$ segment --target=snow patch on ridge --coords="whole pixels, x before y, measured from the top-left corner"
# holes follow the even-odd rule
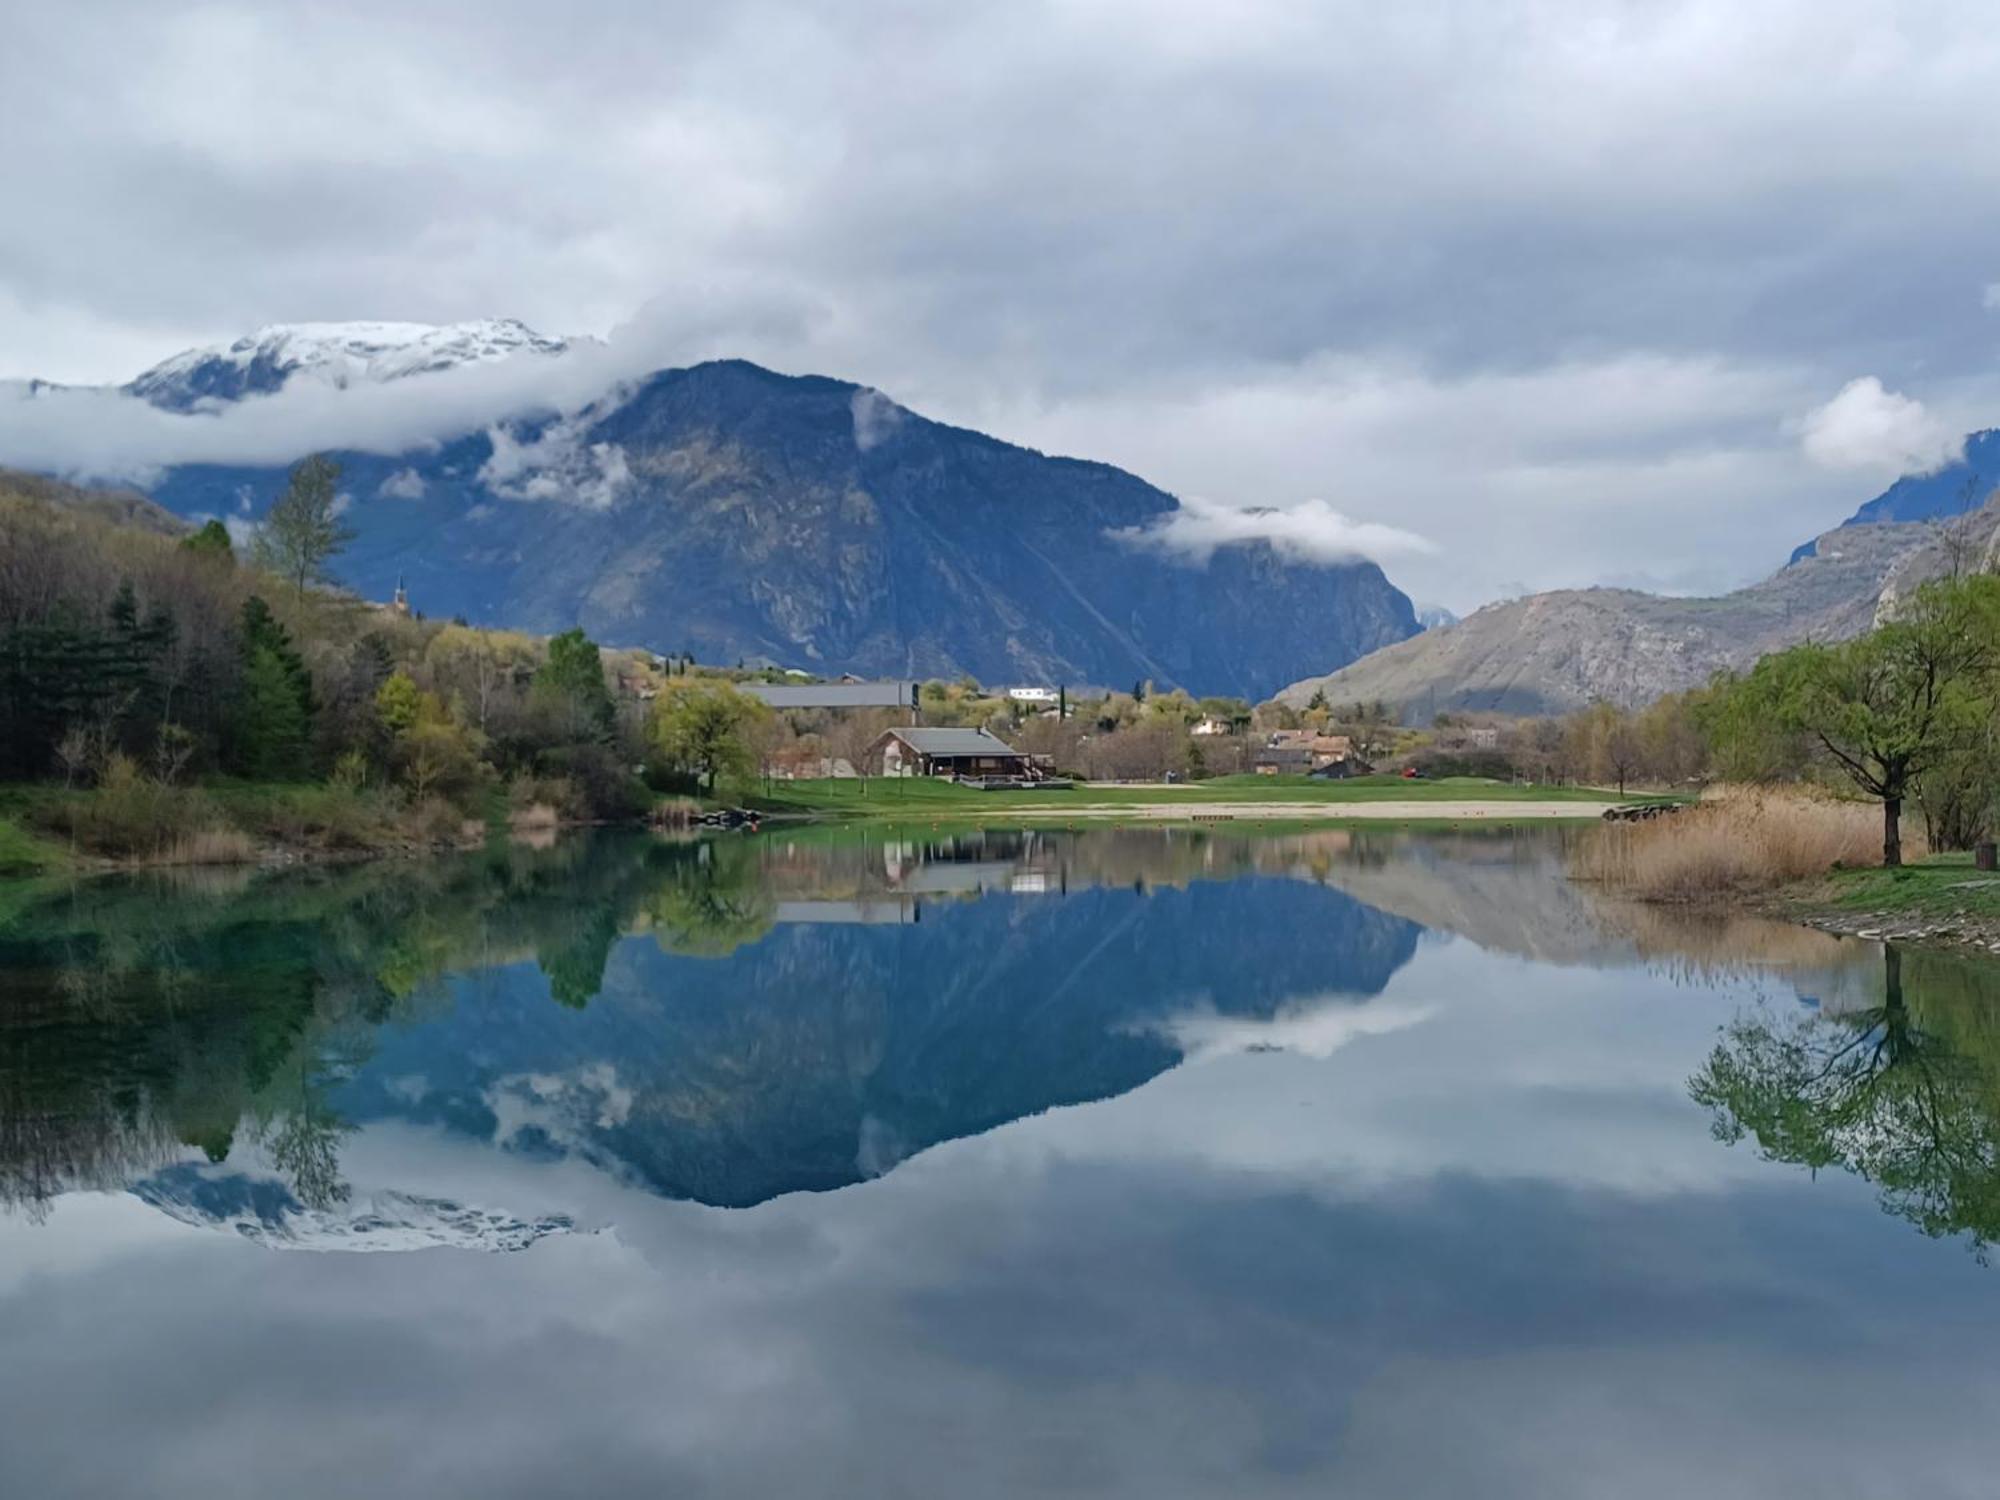
[[[571,347],[565,339],[543,336],[515,319],[483,319],[445,325],[377,321],[319,322],[268,325],[232,343],[186,350],[140,374],[124,389],[156,406],[175,411],[209,410],[246,396],[272,393],[301,378],[338,390],[508,358],[520,354],[558,355]]]

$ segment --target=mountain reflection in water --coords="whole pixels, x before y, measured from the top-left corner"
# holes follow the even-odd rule
[[[438,1243],[462,1205],[371,1200],[356,1210],[376,1234],[330,1233],[352,1196],[339,1165],[343,1137],[386,1119],[443,1127],[518,1153],[579,1157],[660,1194],[728,1206],[861,1180],[936,1142],[1135,1087],[1232,1026],[1291,1036],[1308,1013],[1362,1006],[1415,951],[1419,927],[1314,883],[1331,846],[1148,833],[986,834],[918,842],[742,838],[686,843],[613,835],[419,865],[92,881],[27,910],[0,940],[11,1003],[0,1025],[0,1197],[31,1208],[65,1189],[134,1183],[163,1209],[283,1243],[289,1226],[315,1224],[314,1243]]]
[[[684,843],[608,834],[423,863],[105,880],[0,891],[0,1495],[322,1496],[789,1495],[1412,1497],[1985,1496],[1998,1467],[2000,1285],[1982,1259],[2000,1227],[2000,994],[1990,966],[1734,917],[1615,905],[1564,879],[1561,829],[1263,834],[1240,827],[908,838],[820,829]]]
[[[1378,998],[1429,928],[1544,963],[1781,973],[1792,997],[1745,1011],[1689,1084],[1725,1142],[1751,1135],[1768,1158],[1855,1171],[1928,1233],[1993,1234],[2000,1080],[1981,971],[1940,959],[1887,957],[1802,929],[1612,905],[1557,877],[1559,843],[1528,833],[1416,837],[1336,831],[1263,838],[1150,829],[898,838],[788,834],[686,842],[610,834],[421,865],[92,880],[28,906],[0,938],[9,1005],[0,1019],[0,1201],[33,1215],[66,1190],[127,1187],[165,1213],[274,1245],[387,1250],[449,1244],[514,1250],[578,1227],[570,1217],[348,1180],[342,1147],[357,1131],[390,1124],[443,1132],[519,1158],[575,1161],[660,1196],[737,1207],[877,1177],[924,1148],[1054,1108],[1119,1096],[1190,1057],[1276,1049],[1321,1057],[1353,1039],[1420,1023],[1428,1009]]]

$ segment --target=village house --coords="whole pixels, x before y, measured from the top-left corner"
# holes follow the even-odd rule
[[[1370,768],[1354,755],[1349,736],[1322,734],[1308,730],[1286,730],[1271,732],[1264,747],[1258,751],[1253,762],[1255,772],[1262,775],[1297,774],[1332,777],[1366,773]]]
[[[1039,778],[1043,773],[1032,756],[1016,750],[984,729],[907,727],[887,729],[869,748],[866,761],[886,776],[931,776]]]
[[[1191,727],[1190,734],[1197,737],[1215,737],[1229,734],[1232,730],[1229,721],[1213,716],[1205,716]]]

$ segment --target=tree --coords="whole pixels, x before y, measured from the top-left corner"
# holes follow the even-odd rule
[[[704,791],[713,792],[720,779],[746,779],[757,766],[752,734],[769,713],[762,703],[719,681],[693,681],[670,690],[655,701],[652,732],[658,751],[668,763],[693,775]]]
[[[2000,637],[2000,578],[1979,576],[1935,582],[1918,590],[1887,622],[1865,635],[1837,645],[1807,644],[1765,657],[1746,676],[1717,684],[1708,718],[1725,758],[1746,745],[1767,746],[1773,734],[1800,734],[1857,788],[1883,805],[1883,865],[1901,864],[1900,815],[1915,778],[1976,741],[1994,715],[1993,680]]]
[[[578,627],[550,639],[547,659],[534,678],[535,696],[556,713],[559,731],[568,742],[606,739],[615,723],[615,712],[605,680],[599,647]]]
[[[201,528],[184,538],[180,545],[183,550],[198,556],[225,562],[234,562],[234,552],[232,540],[224,522],[211,518]]]
[[[375,695],[375,708],[378,722],[392,737],[404,734],[417,724],[422,693],[407,672],[398,670],[382,682]]]
[[[232,719],[234,754],[238,769],[250,776],[266,779],[287,779],[305,774],[312,717],[317,708],[309,673],[287,634],[260,597],[252,595],[245,601],[241,614],[243,669],[240,688]]]
[[[283,491],[267,515],[258,537],[258,558],[274,572],[292,583],[301,598],[309,584],[329,581],[328,564],[356,535],[339,518],[341,509],[337,489],[341,468],[324,454],[311,456],[294,468]]]
[[[1688,1088],[1693,1100],[1711,1111],[1714,1134],[1728,1144],[1753,1136],[1764,1157],[1817,1170],[1838,1165],[1878,1186],[1885,1207],[1936,1237],[1966,1231],[1980,1256],[2000,1232],[2000,1126],[1986,987],[1980,975],[1955,988],[1948,961],[1912,955],[1912,1002],[1905,994],[1905,956],[1892,946],[1885,950],[1883,1003],[1843,1012],[1756,1009],[1736,1018]]]

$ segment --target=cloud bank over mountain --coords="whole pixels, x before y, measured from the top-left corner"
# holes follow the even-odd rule
[[[1823,456],[1933,462],[1945,438],[1802,447],[1802,425],[1864,373],[1954,436],[2000,417],[1990,308],[2000,204],[1988,190],[2000,141],[1976,128],[2000,83],[2000,48],[1971,0],[1545,5],[1519,0],[1456,8],[1448,26],[1384,5],[1037,3],[997,11],[938,3],[838,11],[779,0],[743,7],[587,2],[560,16],[521,0],[414,7],[369,0],[314,12],[115,1],[26,8],[0,58],[16,125],[0,191],[35,210],[0,221],[0,376],[112,383],[177,350],[271,322],[362,317],[433,322],[513,314],[550,333],[603,335],[652,368],[728,355],[855,380],[936,418],[1124,466],[1171,490],[1239,508],[1309,503],[1436,541],[1398,564],[1409,587],[1461,609],[1500,592],[1609,580],[1706,591],[1746,581],[1879,487],[1880,468],[1826,469]],[[108,421],[100,463],[205,455],[223,440],[288,450],[332,421],[304,399],[204,430],[58,403],[0,417],[0,462],[79,450]],[[380,443],[523,403],[589,401],[600,390],[510,391],[498,371],[368,418]]]

